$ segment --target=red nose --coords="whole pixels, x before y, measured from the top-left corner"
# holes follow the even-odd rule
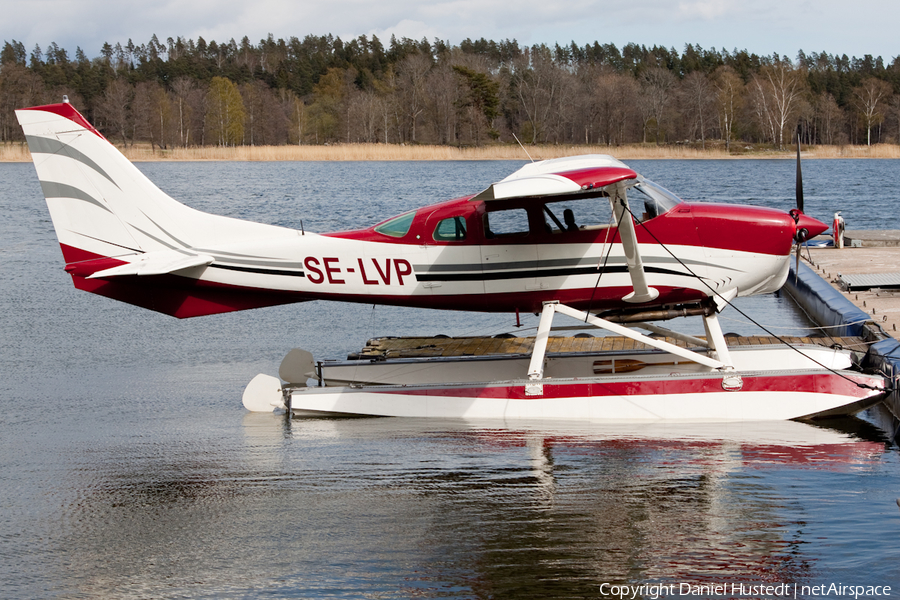
[[[797,230],[802,228],[807,230],[809,232],[805,239],[811,239],[827,230],[828,226],[816,219],[808,216],[802,213],[799,213],[799,218],[796,226]]]

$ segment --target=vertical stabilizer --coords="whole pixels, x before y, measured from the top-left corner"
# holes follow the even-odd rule
[[[272,236],[293,234],[292,230],[207,214],[190,208],[172,199],[150,181],[68,103],[16,110],[17,117],[23,129],[67,264],[95,257],[117,257],[164,250],[180,250],[253,240]]]

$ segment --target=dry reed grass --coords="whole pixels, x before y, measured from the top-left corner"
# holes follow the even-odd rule
[[[364,144],[337,144],[325,146],[262,146],[178,148],[162,151],[144,146],[132,146],[125,150],[126,156],[135,161],[165,160],[272,161],[420,161],[463,160],[521,160],[529,158],[537,160],[584,154],[610,154],[622,160],[637,159],[678,159],[793,158],[793,151],[779,151],[758,147],[736,147],[729,153],[721,146],[704,149],[685,145],[656,146],[652,144],[612,146],[573,145],[569,146],[550,145],[528,146],[524,150],[516,145],[496,145],[462,148],[432,145]],[[804,158],[900,158],[900,146],[882,144],[874,146],[824,146],[808,147],[803,150]]]
[[[5,143],[0,145],[0,162],[31,162],[31,157],[27,147],[24,143]]]
[[[769,148],[734,145],[730,154],[720,145],[701,148],[689,145],[675,145],[657,146],[652,144],[614,146],[559,146],[553,145],[529,146],[524,150],[516,145],[495,145],[465,148],[429,145],[363,144],[341,144],[325,146],[257,146],[177,148],[162,150],[139,144],[120,149],[131,161],[431,161],[454,160],[521,160],[529,158],[537,160],[582,154],[610,154],[622,160],[645,159],[747,159],[793,158],[792,151],[776,151]],[[804,147],[803,158],[869,158],[892,159],[900,158],[900,145],[880,144],[871,147],[861,146],[826,146]],[[31,160],[26,146],[21,143],[0,144],[0,162],[27,162]]]

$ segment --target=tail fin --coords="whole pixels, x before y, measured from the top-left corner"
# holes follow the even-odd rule
[[[160,251],[182,252],[194,248],[203,248],[285,234],[292,230],[208,214],[189,208],[166,195],[133,165],[68,102],[18,110],[16,115],[23,129],[67,264],[103,257],[125,257]]]
[[[282,294],[252,294],[214,283],[198,281],[198,270],[214,263],[217,251],[234,244],[299,235],[295,230],[203,213],[177,202],[154,185],[66,101],[60,104],[17,110],[16,115],[24,131],[70,275],[77,288],[175,316],[188,317],[300,301],[295,297]],[[192,268],[194,277],[185,276]]]

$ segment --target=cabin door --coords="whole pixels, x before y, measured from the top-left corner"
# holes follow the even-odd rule
[[[538,263],[537,247],[530,233],[527,210],[520,208],[515,208],[488,212],[483,215],[484,242],[481,248],[481,263],[486,293],[519,293],[538,289],[536,275]]]

